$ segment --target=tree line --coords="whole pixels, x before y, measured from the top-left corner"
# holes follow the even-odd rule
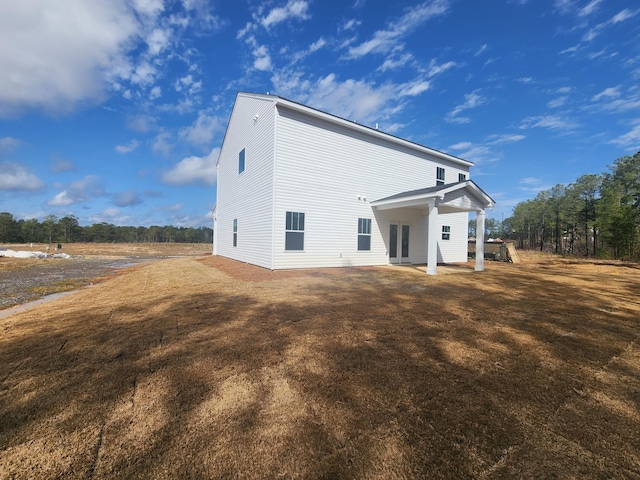
[[[195,228],[191,227],[157,226],[118,226],[104,222],[94,224],[90,226],[80,226],[77,216],[71,215],[60,218],[54,215],[47,215],[41,223],[38,219],[17,220],[11,213],[3,212],[0,216],[0,243],[66,243],[83,242],[106,243],[148,243],[167,242],[190,243],[213,243],[213,229],[206,227]]]
[[[533,199],[518,203],[514,208],[513,215],[502,222],[503,235],[518,242],[520,248],[527,248],[567,255],[634,260],[640,260],[640,151],[634,155],[617,158],[605,173],[583,175],[569,185],[559,184],[549,190],[542,191]]]

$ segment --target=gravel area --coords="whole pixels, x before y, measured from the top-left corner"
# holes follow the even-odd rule
[[[72,281],[82,285],[88,285],[95,279],[112,274],[116,269],[134,265],[141,261],[137,259],[125,258],[114,259],[96,258],[74,258],[68,259],[33,259],[33,265],[23,268],[12,270],[0,270],[0,309],[4,309],[34,301],[60,290],[54,286],[65,281]]]

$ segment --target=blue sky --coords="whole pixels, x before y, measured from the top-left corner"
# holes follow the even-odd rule
[[[422,1],[334,0],[217,1],[193,0],[31,0],[0,3],[0,211],[9,211],[19,218],[76,215],[82,224],[210,226],[215,197],[215,163],[237,91],[276,94],[413,141],[475,162],[470,175],[498,204],[489,217],[510,217],[514,205],[556,184],[572,182],[584,173],[602,173],[617,158],[640,150],[640,5],[628,0],[433,0]]]

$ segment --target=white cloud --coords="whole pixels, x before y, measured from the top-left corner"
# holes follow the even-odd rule
[[[0,190],[9,191],[37,191],[45,186],[44,182],[35,175],[30,172],[25,166],[16,163],[2,162],[0,165]]]
[[[568,98],[567,96],[561,96],[548,102],[547,105],[550,108],[557,108],[563,106],[566,102]]]
[[[574,0],[554,0],[554,7],[564,14],[568,13],[573,10],[574,6]]]
[[[450,123],[469,123],[470,119],[466,117],[461,117],[459,116],[463,111],[471,109],[476,108],[487,103],[486,98],[475,92],[471,92],[473,93],[465,94],[465,102],[462,104],[456,106],[447,116],[445,120]]]
[[[114,149],[119,153],[124,154],[129,153],[135,150],[139,146],[139,142],[136,139],[132,140],[128,143],[124,145],[117,145]]]
[[[483,44],[474,54],[476,57],[483,53],[488,47],[487,44]]]
[[[594,12],[602,1],[603,0],[592,0],[592,1],[578,11],[578,16],[581,17],[587,16]]]
[[[169,155],[173,146],[171,142],[172,136],[169,132],[161,131],[154,139],[152,145],[152,151],[157,154],[161,154],[165,156]]]
[[[174,87],[177,92],[182,92],[190,94],[188,95],[193,95],[200,92],[202,89],[202,81],[194,81],[193,75],[189,74],[180,78],[174,83]]]
[[[619,87],[610,87],[597,94],[592,97],[593,102],[594,101],[598,101],[604,98],[616,98],[620,96],[620,94]]]
[[[378,86],[373,82],[350,79],[341,81],[332,73],[313,82],[304,78],[300,72],[286,70],[273,75],[272,81],[278,92],[282,95],[302,102],[341,117],[363,123],[386,121],[405,107],[404,98],[418,96],[429,88],[429,82],[421,79],[399,84],[386,83]]]
[[[526,138],[526,136],[518,134],[503,134],[499,135],[493,134],[495,135],[490,135],[487,139],[488,145],[496,145],[501,144],[512,143],[520,141]]]
[[[623,21],[633,17],[634,16],[639,12],[637,11],[632,11],[628,8],[621,11],[613,17],[612,17],[610,21],[612,24],[616,24]]]
[[[545,184],[543,179],[535,177],[528,177],[522,178],[519,182],[520,186],[519,189],[526,192],[533,193],[538,193],[544,190],[549,190],[553,186]]]
[[[563,50],[558,53],[562,54],[569,53],[573,53],[577,51],[579,49],[580,45],[578,44]]]
[[[154,100],[160,97],[162,93],[161,87],[159,86],[154,86],[150,91],[149,96],[149,100]]]
[[[343,31],[350,30],[354,29],[361,25],[362,22],[358,20],[354,19],[349,19],[345,24],[341,26],[339,30]]]
[[[0,153],[8,153],[14,150],[19,147],[22,143],[21,141],[15,138],[11,137],[4,137],[0,139]]]
[[[162,181],[171,185],[184,185],[197,183],[201,183],[207,185],[214,185],[216,180],[216,163],[221,149],[215,147],[209,154],[203,157],[193,156],[185,158],[179,162],[170,170],[163,174]]]
[[[167,28],[154,28],[151,32],[145,39],[146,43],[148,44],[149,52],[152,56],[157,56],[164,50],[168,47],[172,31]]]
[[[637,111],[640,107],[640,92],[633,90],[625,96],[620,93],[618,87],[615,88],[607,89],[592,98],[595,101],[603,100],[599,105],[599,107],[607,111],[617,113],[632,111]]]
[[[212,145],[215,133],[220,132],[224,129],[224,125],[219,117],[209,115],[205,112],[200,112],[197,118],[191,126],[182,128],[180,131],[180,137],[184,140],[192,144],[200,146],[209,147]]]
[[[94,175],[88,175],[78,181],[71,183],[67,188],[56,195],[46,203],[51,206],[68,206],[74,204],[81,203],[99,197],[104,196],[105,192],[102,180],[98,177]]]
[[[55,159],[54,163],[50,166],[49,170],[54,173],[59,173],[76,171],[76,167],[72,161],[60,159]]]
[[[27,2],[0,2],[0,72],[0,115],[15,114],[25,107],[43,107],[50,110],[56,110],[82,100],[99,100],[103,98],[105,85],[102,73],[114,68],[119,64],[126,64],[126,50],[139,29],[135,18],[122,1],[98,1],[86,2],[82,0],[34,0]]]
[[[53,206],[68,206],[74,204],[76,202],[72,195],[66,190],[65,190],[55,195],[52,199],[47,202],[48,205]]]
[[[295,18],[305,20],[310,17],[307,13],[308,7],[308,2],[304,0],[289,0],[285,6],[272,9],[267,15],[259,20],[259,22],[266,30],[291,18]]]
[[[270,71],[272,68],[272,64],[270,55],[265,45],[260,45],[253,50],[254,60],[253,66],[256,70],[263,71]]]
[[[141,114],[139,115],[131,116],[127,118],[127,128],[134,131],[139,132],[147,132],[156,128],[157,128],[156,119],[149,115]]]
[[[134,206],[142,204],[143,200],[135,189],[131,189],[129,190],[116,193],[113,197],[113,201],[116,206],[121,207]]]
[[[454,144],[448,147],[449,150],[456,151],[459,157],[472,161],[477,164],[484,164],[499,161],[502,157],[502,152],[496,149],[496,146],[503,145],[520,141],[527,137],[523,135],[515,134],[494,134],[488,136],[484,142],[476,143],[465,141]]]
[[[393,54],[384,60],[383,64],[379,68],[380,71],[394,70],[405,66],[408,62],[412,61],[414,57],[411,53],[405,53],[399,56]]]
[[[164,9],[163,0],[133,0],[133,5],[135,10],[140,14],[147,17],[156,18]]]
[[[450,0],[428,0],[410,9],[401,17],[397,20],[390,23],[386,29],[376,31],[371,39],[364,42],[354,47],[349,48],[348,53],[348,58],[359,58],[372,53],[387,53],[393,50],[399,44],[402,37],[410,33],[427,21],[434,17],[446,14],[450,6]]]
[[[309,47],[309,52],[312,53],[317,51],[327,45],[327,41],[322,37],[321,37]]]
[[[172,5],[171,12],[166,11],[162,0],[31,0],[0,2],[0,73],[0,118],[18,115],[26,109],[37,109],[59,114],[73,110],[77,105],[102,102],[111,92],[118,92],[126,100],[146,101],[149,89],[151,99],[157,98],[159,91],[153,89],[158,79],[164,75],[166,62],[173,57],[187,58],[189,47],[178,38],[185,33],[185,28],[171,19],[177,16],[185,17],[192,33],[201,24],[202,12],[211,8],[200,0],[184,0],[182,4]],[[192,21],[195,15],[200,22]]]
[[[598,36],[604,29],[617,24],[635,16],[638,12],[638,10],[632,11],[628,8],[621,11],[615,15],[607,21],[599,24],[589,30],[583,37],[582,42],[588,42],[592,40]]]
[[[451,150],[463,150],[471,148],[474,145],[470,142],[467,141],[463,142],[459,142],[448,147]]]
[[[572,130],[578,127],[578,124],[571,120],[562,117],[558,115],[547,115],[543,116],[530,116],[525,118],[521,124],[520,128],[523,129],[540,127],[541,128],[547,128],[553,130],[560,130],[567,131]]]
[[[438,75],[456,66],[457,66],[456,62],[450,61],[440,65],[436,64],[435,60],[431,60],[428,71],[428,77],[430,78],[434,76]]]
[[[124,225],[133,223],[133,217],[126,215],[121,215],[121,211],[119,209],[112,207],[108,207],[98,214],[94,214],[88,217],[89,223],[106,223],[118,225]]]
[[[634,127],[633,129],[626,133],[611,141],[610,143],[616,144],[633,150],[640,149],[640,124]]]

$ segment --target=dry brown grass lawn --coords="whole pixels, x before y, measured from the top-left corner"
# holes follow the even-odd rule
[[[168,259],[141,267],[57,301],[0,320],[0,478],[632,478],[640,478],[640,270],[636,266],[595,264],[529,257],[520,265],[487,263],[487,272],[431,277],[404,269],[372,268],[284,272],[270,272],[215,257]]]
[[[0,245],[1,248],[19,251],[32,251],[47,252],[51,254],[58,253],[65,253],[74,256],[135,256],[146,257],[169,256],[198,256],[210,254],[212,250],[211,244],[195,243],[194,244],[188,243],[62,243],[62,250],[56,250],[57,243],[51,245],[47,244],[4,244]]]

